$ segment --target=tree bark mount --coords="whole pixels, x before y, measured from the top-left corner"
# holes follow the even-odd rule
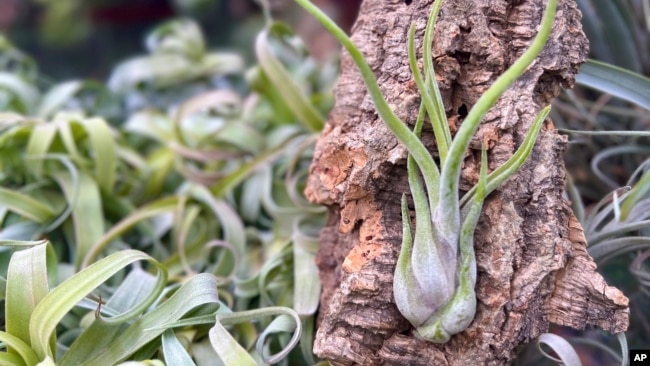
[[[593,325],[613,333],[624,331],[629,323],[628,299],[617,289],[606,285],[588,254],[582,229],[562,195],[565,184],[563,154],[567,139],[557,133],[549,120],[542,129],[533,152],[522,169],[487,198],[475,236],[478,271],[476,317],[468,329],[441,346],[414,338],[410,326],[393,303],[392,280],[401,241],[400,198],[408,189],[406,170],[406,150],[380,120],[360,75],[347,52],[341,60],[342,73],[335,88],[336,103],[316,148],[305,195],[313,202],[328,206],[329,220],[322,232],[317,260],[323,285],[314,353],[336,365],[429,365],[506,364],[514,358],[516,347],[546,332],[550,322],[577,328]],[[436,70],[452,134],[480,95],[523,53],[536,34],[546,2],[539,0],[445,0],[435,30],[433,54]],[[484,118],[465,157],[460,186],[466,191],[478,181],[481,143],[488,147],[489,172],[504,163],[522,142],[536,114],[558,94],[561,86],[572,87],[579,66],[588,55],[588,42],[581,30],[580,14],[573,0],[560,0],[549,42],[539,57]],[[412,128],[417,116],[420,98],[407,63],[407,31],[412,21],[417,22],[417,48],[421,50],[424,29],[433,1],[364,0],[351,38],[367,58],[391,107]],[[430,126],[423,131],[423,140],[435,157],[435,143]]]

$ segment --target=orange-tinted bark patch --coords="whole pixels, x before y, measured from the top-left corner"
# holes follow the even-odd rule
[[[348,255],[345,259],[342,266],[343,270],[349,273],[358,272],[362,268],[364,264],[371,260],[375,257],[380,254],[382,246],[376,243],[370,242],[365,242],[352,249]]]

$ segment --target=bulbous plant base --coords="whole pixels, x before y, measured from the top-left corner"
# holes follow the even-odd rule
[[[593,324],[615,334],[628,328],[628,300],[620,291],[606,284],[587,253],[583,233],[562,194],[566,180],[562,155],[567,141],[555,131],[550,121],[543,127],[531,156],[521,170],[488,197],[474,237],[478,269],[477,314],[467,330],[441,346],[418,339],[394,304],[392,289],[393,274],[401,240],[400,198],[408,190],[405,149],[379,119],[360,76],[348,54],[342,58],[342,74],[335,89],[336,105],[317,145],[306,192],[310,200],[329,207],[329,222],[321,233],[321,245],[317,259],[323,284],[318,330],[314,348],[317,355],[336,364],[394,364],[427,365],[506,364],[513,359],[515,348],[547,331],[550,322],[580,328]],[[535,0],[490,2],[486,0],[463,0],[444,3],[436,28],[433,52],[437,74],[452,132],[486,88],[529,46],[540,21],[546,1]],[[544,51],[526,73],[509,89],[484,119],[466,155],[460,189],[468,189],[477,183],[482,144],[488,148],[490,170],[503,164],[521,143],[537,113],[559,93],[560,86],[572,86],[578,68],[588,55],[587,41],[581,29],[579,12],[573,0],[560,0],[553,31]],[[421,100],[408,66],[406,34],[412,20],[418,23],[417,41],[421,39],[432,1],[365,0],[351,37],[372,67],[386,98],[398,117],[414,125]],[[425,129],[422,140],[436,154],[432,133]]]

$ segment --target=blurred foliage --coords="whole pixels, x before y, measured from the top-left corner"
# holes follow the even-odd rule
[[[0,29],[22,49],[27,51],[39,61],[49,77],[59,80],[68,78],[91,77],[102,79],[112,70],[114,64],[141,51],[141,41],[145,34],[162,21],[177,18],[189,17],[202,26],[206,32],[206,45],[233,50],[243,56],[246,64],[255,63],[255,54],[250,46],[259,30],[264,27],[263,7],[254,0],[63,0],[5,0],[0,6]],[[294,25],[305,19],[291,0],[272,0],[265,3],[274,17]],[[351,4],[357,4],[361,0],[352,0],[338,5],[348,21],[355,9]],[[323,0],[325,4],[336,0]]]
[[[61,45],[72,44],[79,42],[86,38],[90,32],[93,25],[91,10],[118,4],[119,0],[32,0],[37,4],[41,6],[42,12],[42,17],[39,23],[39,31],[45,42]],[[218,8],[221,2],[220,0],[172,0],[170,5],[180,14],[199,16],[204,12],[209,12]],[[150,6],[159,6],[160,2],[157,4],[152,3]]]
[[[89,3],[87,1],[73,0],[34,0],[43,6],[44,11],[39,31],[46,42],[61,44],[68,44],[78,42],[87,36],[91,26],[90,21],[86,15]]]
[[[1,244],[11,245],[0,252],[0,280],[6,288],[4,324],[18,323],[20,315],[30,326],[27,334],[9,326],[0,336],[16,336],[23,340],[10,342],[11,352],[0,354],[4,361],[20,357],[28,364],[47,355],[61,364],[103,363],[135,359],[157,359],[172,364],[214,365],[216,359],[253,363],[314,364],[310,347],[321,286],[314,260],[318,232],[324,220],[324,208],[311,206],[302,195],[313,146],[332,101],[333,66],[319,66],[309,56],[301,42],[286,28],[272,23],[257,42],[259,65],[247,70],[237,54],[209,51],[199,27],[188,19],[167,22],[152,31],[147,38],[148,55],[124,61],[116,67],[107,83],[72,81],[51,85],[41,78],[34,62],[1,37],[0,80],[0,196]],[[15,271],[25,267],[50,279],[46,281],[10,294],[9,289],[26,280]],[[282,90],[303,95],[301,100],[284,99]],[[26,294],[36,302],[26,309],[24,290],[38,291]],[[145,259],[151,265],[125,266]],[[268,76],[269,64],[280,75]],[[50,243],[14,241],[37,240],[48,238]],[[23,307],[22,315],[9,311]],[[300,114],[308,108],[314,116]]]
[[[631,348],[641,348],[650,343],[650,319],[647,310],[650,303],[650,235],[650,221],[648,215],[648,193],[650,189],[650,134],[646,131],[650,130],[650,80],[647,76],[650,71],[650,9],[646,1],[622,0],[605,2],[594,0],[577,0],[578,4],[583,13],[583,28],[590,42],[591,57],[620,66],[617,67],[593,60],[585,64],[578,75],[576,88],[563,91],[553,104],[552,120],[560,130],[570,135],[569,147],[565,156],[568,175],[567,193],[572,202],[575,214],[583,225],[590,255],[595,259],[599,270],[610,284],[619,288],[630,298],[631,322],[625,338],[615,338],[595,329],[578,331],[557,327],[553,330],[567,339],[579,354],[581,365],[605,365],[626,364],[627,341]],[[557,364],[549,359],[540,359],[541,353],[529,346],[518,358],[518,364]],[[545,344],[555,351],[557,346],[551,341]],[[564,364],[573,364],[570,356]]]
[[[636,72],[650,72],[650,10],[646,0],[619,0],[611,1],[589,0],[577,0],[577,4],[583,15],[583,29],[590,42],[591,57]]]

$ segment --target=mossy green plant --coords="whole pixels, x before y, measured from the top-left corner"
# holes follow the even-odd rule
[[[549,36],[556,9],[556,0],[548,0],[540,31],[529,48],[479,99],[470,111],[453,139],[448,126],[445,111],[435,79],[433,63],[429,56],[424,58],[424,77],[417,66],[414,43],[415,25],[411,26],[409,33],[409,63],[423,100],[415,131],[411,131],[394,113],[381,93],[372,70],[350,38],[323,13],[307,0],[295,0],[302,6],[339,40],[357,65],[379,114],[386,125],[409,152],[407,165],[409,184],[415,207],[416,229],[412,229],[405,196],[402,200],[403,232],[402,246],[395,271],[393,290],[396,304],[401,313],[415,328],[417,336],[429,341],[440,343],[447,342],[451,336],[465,330],[474,318],[476,310],[475,284],[476,280],[476,262],[473,246],[473,237],[485,197],[519,170],[531,152],[542,124],[551,107],[543,108],[532,125],[522,145],[504,165],[487,174],[487,153],[483,150],[479,183],[460,200],[458,189],[461,165],[470,141],[483,117],[507,89],[531,64],[542,50]],[[431,121],[441,161],[440,170],[418,136],[426,113]],[[434,25],[443,1],[436,1],[433,6],[424,35],[424,55],[430,55]]]

